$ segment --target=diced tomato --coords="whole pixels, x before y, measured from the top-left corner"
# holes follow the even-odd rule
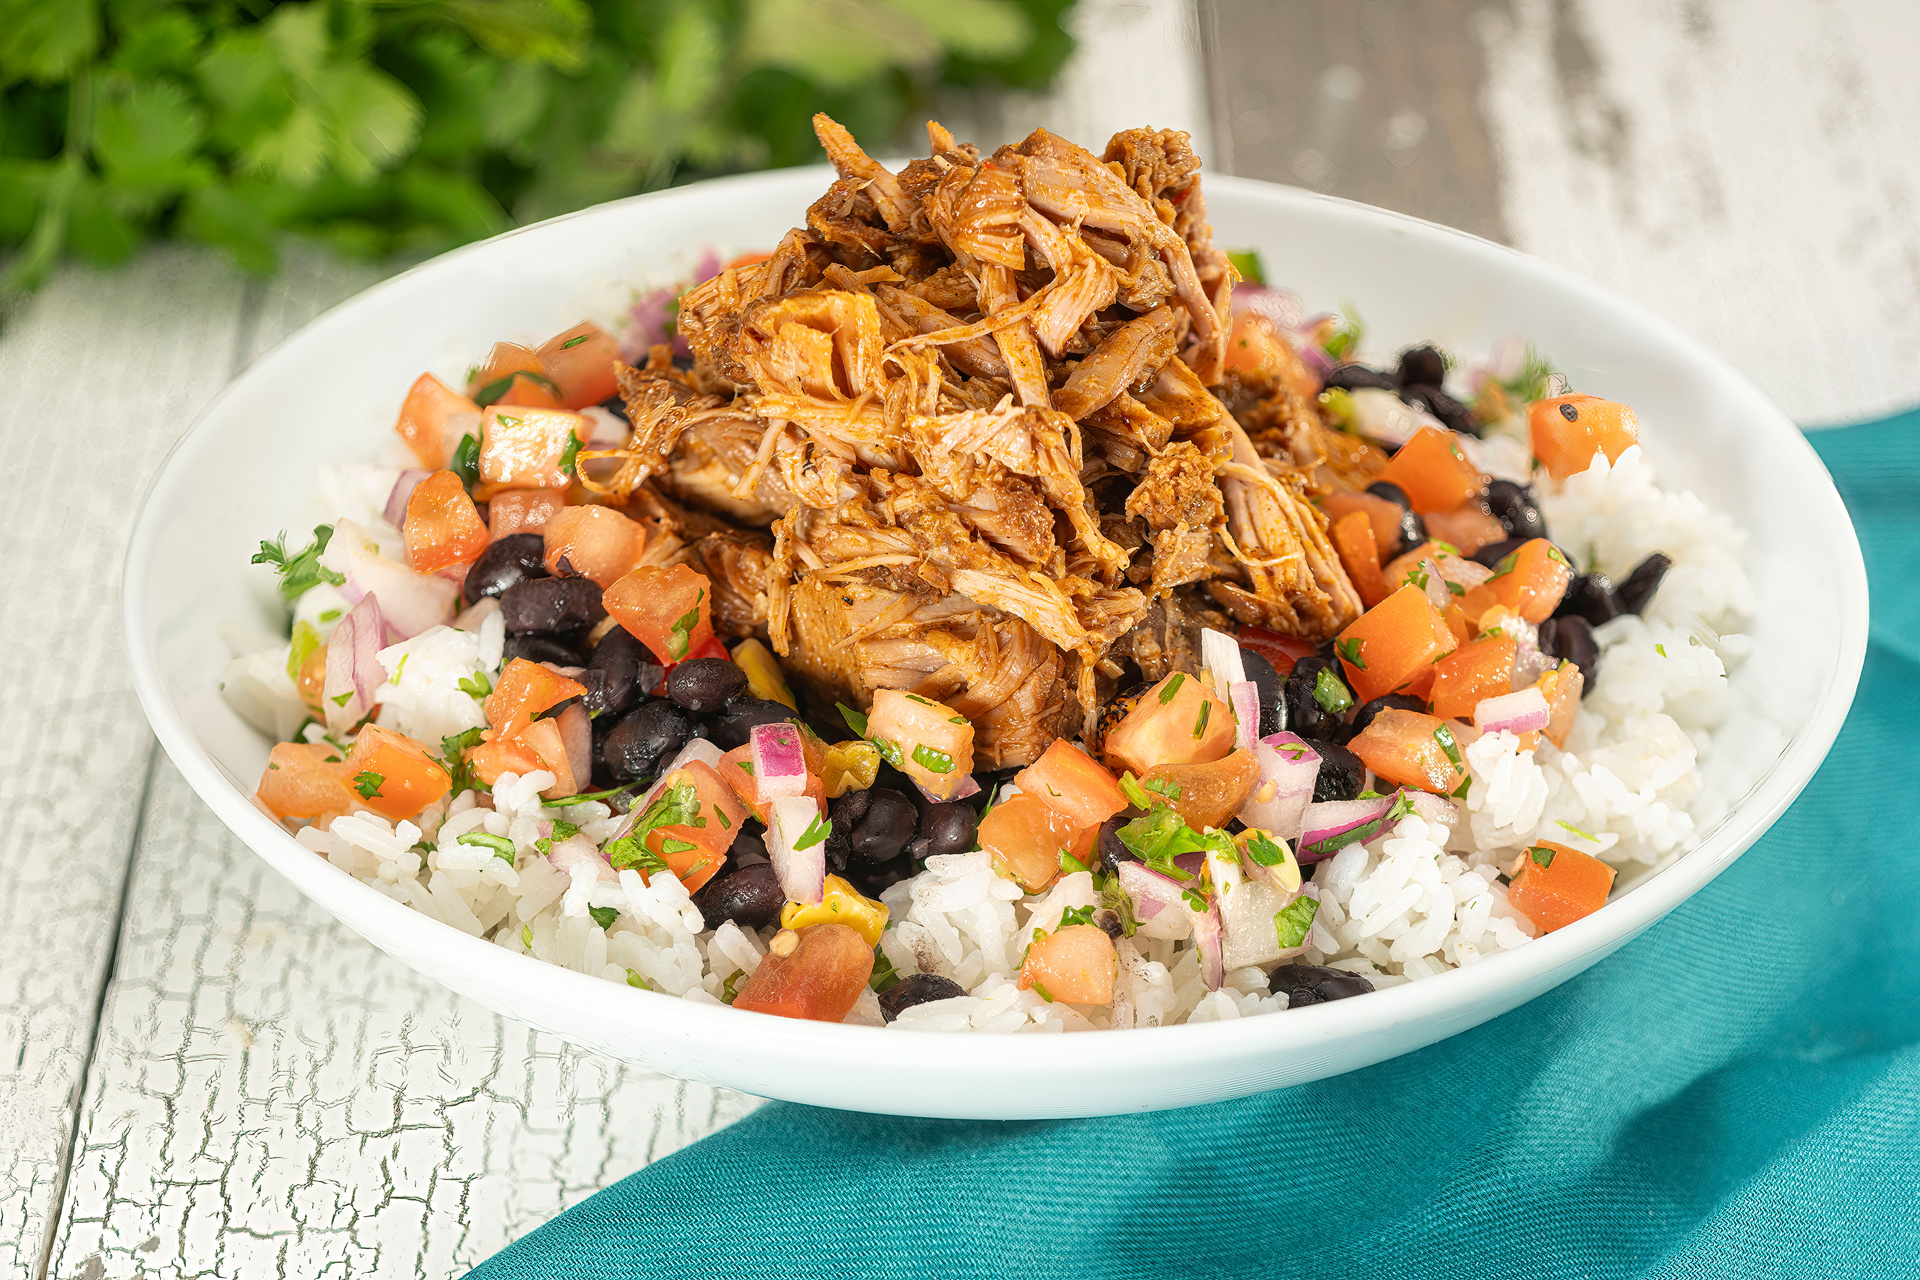
[[[498,492],[487,505],[491,539],[495,541],[515,533],[542,533],[547,521],[556,513],[566,508],[566,491],[558,489],[511,489]]]
[[[495,344],[486,362],[477,369],[467,388],[467,395],[482,408],[495,404],[515,405],[537,408],[560,408],[559,387],[548,374],[538,353],[518,344],[502,342]]]
[[[1316,647],[1312,642],[1299,637],[1284,635],[1257,625],[1242,626],[1237,638],[1241,647],[1251,650],[1266,658],[1283,678],[1290,673],[1295,662],[1316,652]]]
[[[846,925],[832,922],[814,925],[797,934],[785,930],[777,934],[755,972],[740,987],[732,1007],[785,1017],[838,1023],[851,1011],[871,977],[875,953],[858,931]]]
[[[1498,564],[1485,584],[1495,602],[1537,625],[1551,616],[1563,597],[1572,577],[1572,570],[1562,553],[1548,540],[1540,538],[1526,542]]]
[[[759,799],[756,779],[752,771],[751,746],[747,744],[723,754],[715,770],[755,819],[766,825],[771,825],[771,804]],[[826,811],[828,798],[822,775],[810,770],[802,795],[814,800],[822,812]]]
[[[1455,643],[1451,632],[1420,587],[1404,585],[1347,627],[1336,640],[1336,651],[1340,656],[1347,680],[1361,703],[1401,689],[1422,673],[1423,669],[1453,650]]]
[[[1429,699],[1438,669],[1437,664],[1430,664],[1420,669],[1414,678],[1398,690],[1401,694],[1425,701]]]
[[[575,574],[586,576],[604,589],[632,570],[646,544],[646,531],[641,525],[607,506],[584,505],[559,509],[546,520],[544,530],[545,564],[550,574],[560,575],[562,558],[569,562]]]
[[[1550,721],[1543,732],[1556,747],[1563,747],[1574,725],[1584,686],[1584,676],[1577,664],[1563,660],[1557,669],[1542,676],[1536,684],[1548,701]]]
[[[1443,719],[1470,718],[1481,699],[1512,692],[1512,674],[1518,645],[1513,638],[1499,633],[1492,633],[1461,647],[1437,664],[1430,697],[1432,714]]]
[[[1518,860],[1519,869],[1508,889],[1508,899],[1512,906],[1526,916],[1542,933],[1549,933],[1587,916],[1605,904],[1616,874],[1614,868],[1589,855],[1546,840],[1531,846]]]
[[[591,431],[587,418],[563,410],[496,405],[482,414],[479,477],[489,486],[507,489],[564,489],[571,481],[571,473],[561,470],[571,442],[584,443]]]
[[[1019,989],[1039,989],[1048,1000],[1077,1004],[1107,1005],[1112,1002],[1117,961],[1114,945],[1108,934],[1097,926],[1076,924],[1060,928],[1036,941],[1029,947],[1018,982]]]
[[[534,752],[543,768],[556,776],[554,784],[544,789],[540,794],[547,799],[557,799],[580,792],[580,779],[576,778],[557,717],[533,721],[516,735],[516,739]]]
[[[393,820],[413,817],[451,790],[451,780],[444,766],[428,752],[424,745],[408,736],[376,725],[362,727],[345,761],[348,784],[355,789],[363,806]]]
[[[1253,752],[1237,748],[1217,761],[1201,764],[1158,765],[1150,769],[1140,778],[1143,785],[1159,783],[1158,789],[1170,795],[1170,805],[1179,812],[1184,822],[1197,831],[1212,827],[1223,827],[1245,804],[1259,783],[1260,770]]]
[[[361,798],[350,786],[351,773],[347,770],[342,752],[329,744],[279,743],[272,748],[267,768],[263,773],[257,792],[259,800],[279,818],[311,820],[317,825],[362,806]]]
[[[974,730],[972,724],[948,705],[894,688],[875,691],[868,715],[867,738],[877,746],[886,760],[939,800],[949,798],[972,773],[974,758]]]
[[[1630,407],[1594,396],[1576,394],[1538,401],[1530,407],[1528,417],[1533,454],[1557,481],[1589,469],[1595,453],[1603,453],[1611,463],[1640,439],[1637,417]]]
[[[980,848],[990,854],[1028,893],[1040,892],[1061,873],[1060,855],[1063,850],[1071,852],[1079,846],[1083,832],[1070,819],[1035,796],[1023,792],[993,807],[978,825],[977,837]]]
[[[1236,733],[1231,707],[1214,695],[1209,682],[1177,672],[1165,677],[1140,697],[1132,710],[1105,736],[1102,752],[1112,766],[1142,775],[1155,766],[1166,764],[1207,763],[1224,757],[1232,747]]]
[[[545,371],[557,385],[560,407],[578,409],[602,403],[617,392],[614,364],[619,357],[618,342],[592,321],[584,321],[543,343],[536,353]]]
[[[710,579],[683,564],[669,567],[646,565],[629,572],[604,590],[603,603],[609,614],[665,664],[686,660],[693,651],[712,638]]]
[[[1405,581],[1409,572],[1418,567],[1422,560],[1431,560],[1438,569],[1443,581],[1467,588],[1483,583],[1491,576],[1491,571],[1474,561],[1462,558],[1450,543],[1428,540],[1393,560],[1384,570],[1388,582],[1397,586]]]
[[[431,574],[455,565],[471,564],[491,544],[488,531],[457,473],[440,469],[419,483],[408,498],[404,521],[409,564],[417,573]]]
[[[1377,560],[1383,564],[1403,551],[1402,532],[1403,510],[1398,503],[1369,492],[1335,492],[1318,499],[1318,504],[1333,523],[1353,512],[1363,512],[1367,516],[1377,549]]]
[[[1424,426],[1387,461],[1379,479],[1397,485],[1406,493],[1414,510],[1422,514],[1454,511],[1480,496],[1486,486],[1485,478],[1465,456],[1450,430]]]
[[[1455,511],[1429,514],[1423,517],[1428,534],[1433,538],[1456,546],[1463,556],[1469,556],[1482,548],[1504,540],[1507,536],[1505,528],[1477,502],[1470,502]]]
[[[1320,377],[1308,368],[1293,345],[1266,317],[1248,312],[1236,319],[1228,336],[1225,369],[1261,373],[1273,379],[1302,398],[1309,399],[1318,394],[1321,388]]]
[[[1356,510],[1343,515],[1334,521],[1330,530],[1330,537],[1348,577],[1359,594],[1364,606],[1370,608],[1380,603],[1391,592],[1388,583],[1382,572],[1378,547],[1368,513]]]
[[[1014,781],[1023,793],[1036,795],[1079,827],[1097,826],[1128,807],[1129,802],[1112,774],[1076,745],[1062,738],[1055,740],[1035,762],[1016,775]]]
[[[481,783],[489,788],[495,786],[502,775],[510,771],[518,776],[525,776],[546,767],[529,742],[517,737],[488,740],[466,752],[466,760]]]
[[[424,467],[437,470],[447,466],[462,435],[479,433],[480,406],[451,388],[431,373],[423,373],[414,383],[403,403],[394,429]]]
[[[587,690],[582,684],[559,674],[543,664],[522,658],[515,658],[509,662],[484,705],[494,738],[507,738],[517,734],[533,721],[535,716],[571,698],[583,696]]]
[[[1468,779],[1463,752],[1451,727],[1435,716],[1390,707],[1379,712],[1368,726],[1348,744],[1348,749],[1358,756],[1375,774],[1389,782],[1445,795],[1456,795]]]
[[[644,842],[647,849],[661,857],[691,891],[697,891],[724,865],[729,849],[750,810],[711,766],[695,760],[684,765],[665,778],[657,793],[663,797],[669,789],[686,783],[694,788],[698,807],[693,823],[662,826],[649,833]]]

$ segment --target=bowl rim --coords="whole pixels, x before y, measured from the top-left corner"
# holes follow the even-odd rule
[[[824,1062],[859,1053],[867,1066],[909,1066],[938,1035],[945,1059],[959,1069],[1061,1069],[1096,1054],[1107,1043],[1102,1037],[969,1035],[776,1018],[615,984],[494,945],[392,900],[306,849],[230,782],[189,728],[165,689],[146,600],[155,532],[175,506],[167,501],[231,400],[253,384],[278,377],[295,347],[317,331],[348,323],[422,277],[457,270],[508,241],[595,219],[620,219],[639,209],[761,187],[801,186],[829,178],[831,166],[816,165],[725,177],[591,206],[451,250],[371,286],[316,317],[268,350],[211,399],[165,456],[143,496],[121,573],[122,618],[134,689],[157,738],[193,789],[242,842],[355,932],[426,931],[440,948],[453,948],[477,974],[499,969],[504,987],[544,987],[560,1008],[592,1003],[662,1041],[679,1037],[738,1052]],[[1159,1027],[1127,1040],[1136,1067],[1173,1066],[1229,1048],[1238,1055],[1339,1041],[1373,1029],[1416,1023],[1447,1027],[1453,1017],[1496,1003],[1500,992],[1558,979],[1609,953],[1679,905],[1733,863],[1796,799],[1831,748],[1851,707],[1869,639],[1867,580],[1856,532],[1822,461],[1790,419],[1727,362],[1670,322],[1586,276],[1464,231],[1358,202],[1255,179],[1215,174],[1207,186],[1278,207],[1330,212],[1380,234],[1413,235],[1586,297],[1631,320],[1693,366],[1739,384],[1771,412],[1756,429],[1785,434],[1780,443],[1796,452],[1811,499],[1831,507],[1845,531],[1843,561],[1832,567],[1840,589],[1839,658],[1815,696],[1812,713],[1781,752],[1696,845],[1601,910],[1529,944],[1417,982],[1290,1012],[1286,1019],[1260,1017]]]

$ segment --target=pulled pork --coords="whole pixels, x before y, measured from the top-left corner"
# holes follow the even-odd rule
[[[1101,158],[1043,130],[986,158],[930,124],[931,154],[892,173],[866,154],[843,127],[820,115],[815,130],[840,176],[766,260],[732,266],[683,297],[677,319],[695,360],[682,370],[658,347],[645,367],[619,370],[634,436],[623,448],[591,454],[617,497],[655,488],[679,503],[772,533],[683,532],[687,555],[715,579],[715,626],[737,634],[762,628],[798,674],[824,694],[865,703],[878,688],[901,688],[948,702],[974,722],[980,767],[1027,764],[1058,734],[1090,733],[1099,697],[1132,666],[1149,679],[1193,658],[1199,627],[1222,616],[1321,641],[1354,619],[1360,607],[1310,499],[1340,467],[1310,400],[1239,382],[1230,388],[1259,424],[1238,422],[1221,398],[1235,273],[1208,227],[1196,159],[1184,133],[1138,129],[1115,135]]]

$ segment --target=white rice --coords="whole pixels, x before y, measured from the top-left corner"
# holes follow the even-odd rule
[[[1674,564],[1642,617],[1623,616],[1597,629],[1602,667],[1563,750],[1543,741],[1528,751],[1512,733],[1487,733],[1464,749],[1471,782],[1452,826],[1415,815],[1313,867],[1302,891],[1320,904],[1298,960],[1364,974],[1376,989],[1432,976],[1529,943],[1535,928],[1509,904],[1501,874],[1527,846],[1545,838],[1595,855],[1630,876],[1668,861],[1694,844],[1701,764],[1727,711],[1727,670],[1746,656],[1751,593],[1740,559],[1744,535],[1689,494],[1663,491],[1637,448],[1541,493],[1549,530],[1580,566],[1621,578],[1652,551],[1668,553]],[[553,776],[507,774],[489,795],[468,792],[409,824],[359,812],[298,839],[375,889],[469,934],[594,977],[719,1004],[758,966],[774,930],[746,931],[727,921],[710,932],[678,879],[614,871],[597,852],[622,821],[601,803],[549,807],[538,796]],[[1208,992],[1192,940],[1139,933],[1118,943],[1119,972],[1110,1009],[1053,1003],[1016,983],[1027,942],[1073,908],[1097,905],[1090,875],[1076,872],[1031,898],[978,852],[931,858],[921,873],[881,894],[891,916],[879,952],[901,974],[942,974],[968,994],[907,1008],[891,1026],[921,1030],[1044,1033],[1222,1020],[1284,1011],[1266,983],[1279,957],[1268,910],[1250,896],[1246,913],[1228,912],[1226,984]],[[474,630],[437,627],[382,651],[381,722],[428,743],[486,722],[477,690],[499,673],[502,635],[497,611],[480,610],[460,619]],[[236,708],[267,732],[286,738],[304,715],[286,670],[287,644],[240,651],[224,684]],[[324,481],[327,499],[371,530],[395,533],[377,517],[394,472],[372,467],[334,469]],[[1494,475],[1525,465],[1497,436],[1475,450]],[[512,841],[513,860],[459,837],[481,832]],[[337,593],[299,602],[297,614],[315,620],[339,603]],[[869,991],[846,1021],[886,1026]],[[581,828],[542,853],[556,819]],[[1273,892],[1254,880],[1234,891]]]

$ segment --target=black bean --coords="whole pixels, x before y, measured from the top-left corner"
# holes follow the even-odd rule
[[[502,618],[508,634],[552,634],[577,631],[590,627],[606,616],[600,587],[588,578],[538,578],[508,587],[500,596]]]
[[[1436,385],[1409,385],[1401,388],[1399,397],[1407,404],[1430,414],[1450,430],[1477,438],[1483,430],[1467,407]]]
[[[616,714],[626,711],[643,691],[640,687],[642,666],[649,663],[648,652],[643,644],[623,627],[617,625],[600,640],[587,664],[588,670],[601,673],[598,694],[590,687],[587,703],[589,711]]]
[[[1293,964],[1279,966],[1270,977],[1270,992],[1287,995],[1289,1008],[1297,1008],[1368,993],[1374,990],[1373,984],[1364,976],[1343,970],[1317,966]]]
[[[1409,550],[1427,540],[1427,531],[1421,516],[1412,510],[1410,500],[1400,487],[1390,482],[1381,481],[1370,485],[1367,492],[1395,503],[1401,508],[1399,528],[1400,544],[1395,554]]]
[[[1517,537],[1490,544],[1473,552],[1470,557],[1474,561],[1489,569],[1496,569],[1501,561],[1515,552],[1530,539]]]
[[[905,795],[888,788],[872,787],[863,792],[870,798],[866,811],[849,833],[849,850],[851,858],[871,863],[888,861],[898,856],[914,837],[918,818],[918,808]]]
[[[707,736],[724,751],[734,749],[747,743],[752,729],[755,725],[788,722],[795,720],[795,710],[779,702],[762,699],[742,693],[732,698],[711,722]]]
[[[915,855],[922,858],[969,852],[974,848],[978,818],[973,807],[963,802],[945,802],[927,806],[920,821],[920,834],[926,841],[926,852]]]
[[[891,1023],[906,1009],[917,1005],[967,995],[965,989],[953,979],[933,974],[918,973],[905,978],[877,997],[885,1021]]]
[[[1126,861],[1139,861],[1138,856],[1119,838],[1118,830],[1144,813],[1137,808],[1130,808],[1106,820],[1101,827],[1097,846],[1102,870],[1109,875],[1116,873],[1120,864]]]
[[[1308,745],[1322,758],[1315,784],[1313,802],[1341,801],[1355,799],[1364,787],[1367,770],[1363,762],[1344,746],[1325,740],[1307,739]]]
[[[580,657],[577,651],[558,637],[527,634],[507,636],[503,646],[503,665],[517,659],[563,666],[576,666],[580,664]]]
[[[1240,650],[1245,677],[1256,685],[1260,710],[1258,736],[1262,737],[1285,730],[1288,724],[1287,707],[1285,697],[1285,680],[1264,656],[1251,649],[1242,646]]]
[[[878,899],[887,888],[916,874],[920,868],[911,856],[905,854],[885,862],[873,864],[850,862],[842,875],[859,892],[866,897]]]
[[[1510,539],[1528,539],[1547,536],[1546,525],[1533,489],[1506,479],[1494,479],[1489,483],[1485,499],[1488,512],[1498,519]]]
[[[721,658],[701,658],[680,662],[667,673],[664,683],[664,691],[667,697],[694,714],[709,714],[720,711],[746,684],[746,676],[742,669],[729,660]]]
[[[1574,575],[1554,611],[1556,617],[1578,616],[1596,627],[1621,614],[1612,581],[1605,574],[1596,573]]]
[[[712,928],[727,919],[746,929],[760,929],[777,923],[786,901],[786,896],[770,863],[763,862],[737,868],[714,878],[695,895],[694,901],[707,928]]]
[[[1542,653],[1555,658],[1571,661],[1581,670],[1583,678],[1582,697],[1594,690],[1601,659],[1600,648],[1590,623],[1580,615],[1564,615],[1550,618],[1539,627],[1539,646]]]
[[[1351,698],[1337,666],[1326,658],[1315,655],[1298,660],[1285,682],[1284,689],[1288,722],[1294,732],[1303,737],[1331,738],[1341,727],[1340,713],[1327,710],[1314,696],[1324,672]]]
[[[1347,389],[1372,388],[1397,391],[1398,383],[1393,375],[1358,364],[1344,364],[1335,368],[1328,376],[1325,383],[1325,387]]]
[[[1639,615],[1654,595],[1672,563],[1671,558],[1662,553],[1657,552],[1650,555],[1637,566],[1617,588],[1616,597],[1623,612]]]
[[[1366,729],[1383,709],[1397,709],[1425,713],[1428,707],[1426,702],[1417,697],[1406,694],[1391,693],[1377,698],[1361,706],[1355,713],[1350,723],[1343,727],[1337,739],[1343,746]]]
[[[729,860],[735,868],[750,866],[771,861],[765,842],[765,828],[753,818],[744,820],[728,851]]]
[[[496,540],[476,559],[466,576],[463,589],[467,602],[474,603],[486,596],[499,596],[509,588],[526,581],[547,576],[543,561],[545,544],[542,535],[533,533],[516,533]]]
[[[1446,371],[1445,356],[1432,344],[1424,344],[1407,349],[1400,355],[1397,368],[1397,377],[1401,385],[1440,386],[1444,383]]]
[[[653,775],[695,735],[695,725],[682,709],[664,700],[652,700],[642,703],[620,720],[608,735],[602,750],[603,758],[616,777],[623,781]]]

